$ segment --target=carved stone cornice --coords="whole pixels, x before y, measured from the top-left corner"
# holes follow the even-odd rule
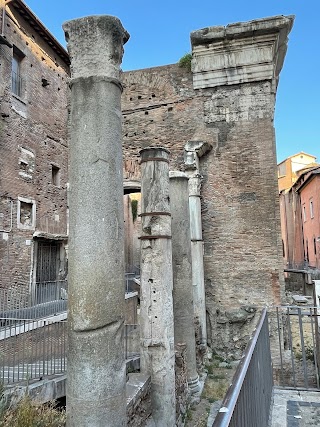
[[[288,36],[293,24],[294,16],[277,16],[241,23],[231,24],[225,27],[209,27],[191,33],[191,40],[193,57],[192,61],[193,83],[195,89],[237,84],[267,80],[272,80],[275,92],[286,53]]]

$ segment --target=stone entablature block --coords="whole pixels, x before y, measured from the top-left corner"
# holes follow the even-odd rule
[[[287,37],[293,25],[294,17],[278,16],[241,23],[232,24],[225,27],[209,27],[191,33],[193,85],[196,89],[269,80],[273,80],[273,90],[276,90],[278,79],[283,63],[287,47]]]

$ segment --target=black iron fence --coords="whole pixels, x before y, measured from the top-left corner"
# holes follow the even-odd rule
[[[67,337],[67,325],[66,320],[35,320],[9,319],[0,319],[5,321],[5,327],[0,329],[0,381],[4,384],[8,384],[36,379],[41,379],[47,376],[64,373],[66,369]]]
[[[62,315],[50,320],[42,319],[35,320],[25,319],[0,319],[5,320],[6,325],[0,329],[0,380],[4,385],[42,379],[46,377],[65,373],[67,369],[67,320],[61,320]],[[127,362],[133,361],[139,357],[139,327],[135,324],[124,325],[124,355]]]
[[[270,316],[275,317],[276,327],[275,337],[271,346],[274,371],[275,384],[282,387],[312,389],[319,389],[319,365],[320,361],[319,330],[319,319],[320,317],[319,308],[307,306],[281,306],[270,310]]]
[[[268,322],[268,316],[265,308],[262,312],[258,325],[246,348],[245,352],[238,366],[232,383],[228,390],[218,413],[212,427],[225,427],[229,426],[236,427],[267,427],[269,421],[273,384],[273,378],[270,348]]]
[[[67,311],[67,280],[57,280],[55,281],[36,282],[30,292],[24,288],[14,287],[7,289],[0,289],[0,317],[3,318],[36,319],[54,315]]]

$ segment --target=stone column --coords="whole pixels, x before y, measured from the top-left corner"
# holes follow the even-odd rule
[[[204,272],[203,247],[202,226],[201,203],[200,194],[201,188],[200,159],[211,151],[212,145],[205,141],[196,141],[188,141],[185,146],[184,160],[186,172],[189,179],[189,200],[190,222],[191,245],[192,267],[193,294],[194,304],[194,314],[195,320],[197,341],[199,342],[201,351],[205,351],[207,344],[206,311]]]
[[[163,148],[147,148],[141,151],[141,189],[142,201],[141,212],[142,224],[141,247],[141,293],[140,297],[141,339],[141,371],[151,374],[151,390],[152,412],[156,426],[171,427],[175,426],[175,366],[174,343],[173,306],[172,294],[173,288],[172,263],[171,221],[169,195],[169,152]]]
[[[206,313],[204,274],[203,251],[202,229],[201,212],[200,190],[201,188],[201,174],[195,173],[189,177],[189,201],[190,219],[192,266],[193,295],[194,301],[194,311],[196,326],[198,329],[198,338],[203,349],[207,346]]]
[[[186,355],[188,384],[191,392],[196,393],[199,389],[199,379],[197,371],[194,322],[193,311],[193,294],[192,271],[191,256],[190,229],[188,179],[187,175],[182,172],[170,172],[170,200],[172,215],[172,245],[173,267],[173,292],[174,314],[174,330],[175,344],[186,343]]]
[[[66,22],[63,26],[68,44],[71,61],[70,174],[70,213],[68,317],[68,367],[67,390],[67,427],[126,426],[126,417],[124,338],[124,248],[121,105],[120,65],[123,53],[123,44],[128,40],[128,35],[117,18],[109,16],[92,16]]]

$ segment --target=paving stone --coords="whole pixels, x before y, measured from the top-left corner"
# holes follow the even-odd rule
[[[320,391],[308,391],[286,390],[276,388],[274,389],[271,427],[313,427],[320,426]]]

